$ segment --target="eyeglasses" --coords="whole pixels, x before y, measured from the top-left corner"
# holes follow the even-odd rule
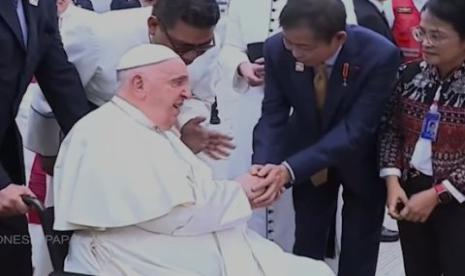
[[[165,25],[160,22],[160,25],[162,29],[173,49],[182,59],[187,60],[193,60],[197,57],[203,54],[208,50],[216,46],[214,35],[210,42],[196,45],[187,43],[180,41],[176,41],[169,33]],[[178,45],[182,43],[182,46]]]
[[[438,45],[442,43],[447,40],[449,36],[442,32],[438,31],[426,32],[422,27],[418,26],[414,28],[413,27],[412,32],[413,37],[417,42],[421,43],[427,40],[433,45]]]

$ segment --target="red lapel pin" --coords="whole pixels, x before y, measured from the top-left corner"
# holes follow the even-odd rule
[[[343,86],[346,87],[347,85],[349,74],[350,68],[349,63],[344,63],[343,66],[342,74],[343,82]]]

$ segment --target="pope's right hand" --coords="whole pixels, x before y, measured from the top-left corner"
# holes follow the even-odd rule
[[[253,188],[260,183],[263,179],[257,176],[253,176],[253,175],[247,173],[240,176],[235,179],[235,181],[239,183],[244,191],[253,209],[260,207],[253,204],[253,200],[264,193],[267,189],[263,189],[256,191],[255,192]]]
[[[36,197],[32,191],[27,187],[22,185],[10,184],[5,188],[0,191],[0,217],[5,217],[19,215],[27,213],[29,209],[27,205],[23,202],[22,195],[28,195],[32,197]]]

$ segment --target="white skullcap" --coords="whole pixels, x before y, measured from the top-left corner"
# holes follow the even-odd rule
[[[131,49],[124,54],[120,60],[119,64],[117,67],[117,71],[140,67],[154,64],[162,62],[171,59],[176,58],[180,58],[174,51],[169,48],[165,46],[154,44],[142,44]]]

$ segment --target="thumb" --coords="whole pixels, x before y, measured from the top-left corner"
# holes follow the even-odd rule
[[[406,217],[408,215],[409,211],[409,207],[407,206],[406,206],[401,210],[400,215],[402,217]]]
[[[252,167],[250,169],[250,174],[254,176],[255,176],[259,173],[260,169],[264,166],[260,165],[252,165]]]
[[[399,197],[400,201],[405,205],[406,205],[409,199],[408,198],[406,194],[404,193],[406,192],[404,192],[400,194]]]

